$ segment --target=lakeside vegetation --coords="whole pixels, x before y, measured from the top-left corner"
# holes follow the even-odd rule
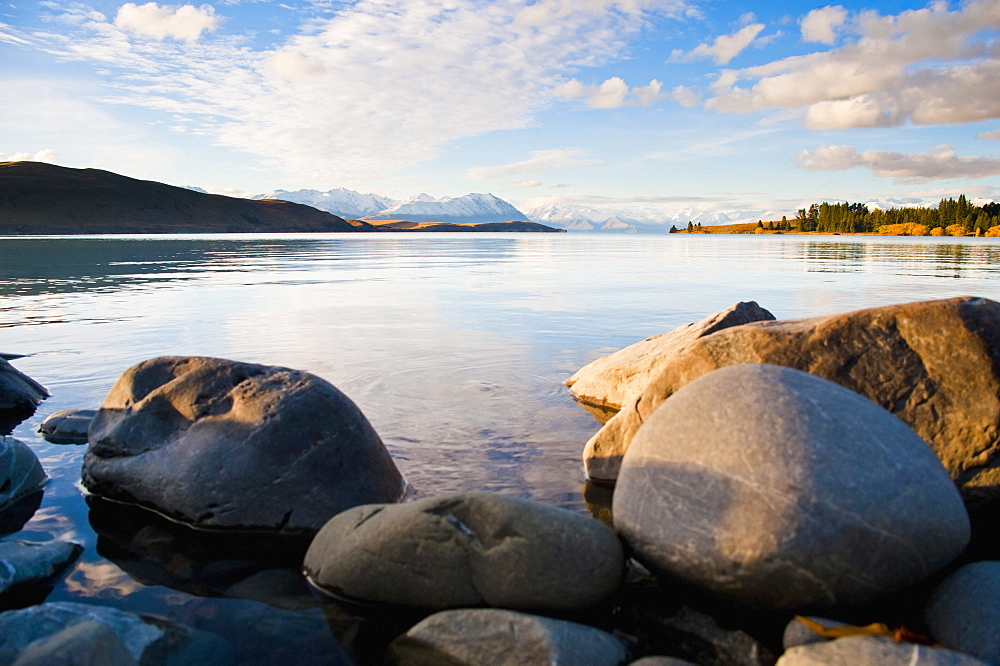
[[[671,228],[671,233],[705,233],[728,234],[803,233],[869,234],[907,236],[981,236],[1000,237],[1000,203],[994,202],[979,206],[969,203],[964,194],[957,199],[942,199],[936,208],[894,208],[887,210],[869,210],[864,203],[832,203],[813,204],[807,209],[800,209],[794,218],[777,220],[706,227],[689,222],[686,229]]]

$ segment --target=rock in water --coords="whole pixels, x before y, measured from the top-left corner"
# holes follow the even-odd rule
[[[131,666],[138,663],[132,656],[118,635],[108,627],[96,621],[86,621],[68,627],[54,634],[39,639],[29,644],[22,650],[13,666],[51,666],[55,664],[89,666]]]
[[[54,541],[42,543],[14,540],[12,541],[0,541],[0,597],[23,586],[27,586],[42,582],[50,578],[79,556],[83,549],[81,545],[71,542]]]
[[[615,479],[616,455],[625,450],[635,432],[663,401],[691,380],[721,367],[743,363],[767,363],[795,368],[829,380],[862,395],[896,415],[929,443],[959,486],[970,506],[1000,500],[1000,303],[981,298],[964,297],[883,307],[811,319],[754,323],[728,328],[701,338],[671,360],[637,398],[625,406],[587,444],[588,451],[607,451],[612,459],[601,465],[607,482]]]
[[[668,333],[655,335],[611,354],[597,359],[579,370],[565,382],[576,399],[585,404],[617,410],[639,395],[648,383],[673,356],[685,349],[699,338],[723,329],[756,321],[775,320],[774,316],[754,301],[738,303],[696,322],[682,326]]]
[[[39,432],[47,442],[59,444],[87,444],[89,426],[97,410],[81,410],[67,409],[57,411],[45,418],[39,427]]]
[[[25,444],[14,438],[5,436],[0,438],[0,507],[5,507],[41,488],[48,478],[33,451]]]
[[[943,581],[932,594],[925,610],[925,618],[932,635],[946,647],[970,654],[992,663],[1000,663],[1000,561],[992,560],[971,563],[960,568]]]
[[[374,505],[353,508],[331,519],[314,539],[305,557],[304,568],[311,581],[322,589],[356,599],[437,609],[482,605],[529,610],[563,610],[588,608],[616,591],[624,573],[624,557],[618,537],[610,528],[592,518],[524,499],[485,493],[468,493],[427,499],[399,505]]]
[[[28,408],[32,409],[49,396],[48,391],[40,384],[15,368],[4,358],[0,358],[0,410],[16,410]]]
[[[439,612],[423,620],[389,645],[389,662],[411,666],[438,666],[444,664],[469,664],[575,666],[586,664],[594,666],[616,666],[625,662],[627,657],[624,647],[611,634],[586,625],[505,610],[491,609],[459,609]]]
[[[969,519],[957,490],[932,450],[902,422],[867,400],[826,380],[780,366],[747,364],[720,369],[693,381],[664,402],[637,434],[625,456],[613,500],[614,524],[643,564],[747,604],[784,610],[862,603],[921,580],[956,557],[969,541]]]
[[[312,534],[334,515],[357,504],[399,501],[404,489],[404,481],[372,426],[352,401],[326,381],[303,371],[203,357],[158,357],[131,367],[119,378],[91,423],[82,470],[83,484],[95,494],[152,508],[174,519],[202,528],[277,531],[284,534]]]
[[[777,666],[988,666],[988,663],[959,652],[909,643],[898,643],[887,637],[865,636],[857,636],[828,641],[807,644],[788,649],[777,662]]]

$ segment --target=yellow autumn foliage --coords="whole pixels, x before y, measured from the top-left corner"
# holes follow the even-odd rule
[[[926,236],[930,234],[930,228],[926,225],[915,223],[901,223],[897,224],[884,225],[878,228],[878,234],[883,235],[910,236]]]
[[[1000,225],[991,227],[986,231],[985,236],[990,237],[1000,237]]]
[[[948,225],[945,230],[949,236],[963,236],[966,234],[966,230],[964,226],[958,224]]]
[[[940,237],[945,235],[945,230],[941,227],[936,227],[930,230],[930,236]]]

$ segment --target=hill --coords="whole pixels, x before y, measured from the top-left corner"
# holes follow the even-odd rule
[[[249,232],[349,232],[359,230],[341,218],[305,205],[281,201],[257,201],[204,193],[151,181],[138,180],[98,169],[75,169],[37,162],[0,162],[0,235],[62,234]]]

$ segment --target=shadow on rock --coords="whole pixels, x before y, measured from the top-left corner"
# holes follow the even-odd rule
[[[22,406],[11,409],[0,409],[0,435],[10,435],[17,426],[24,421],[32,416],[36,410],[35,406],[26,407]]]
[[[37,490],[12,503],[0,508],[0,536],[16,533],[21,530],[24,526],[34,515],[40,506],[44,494],[44,490]]]

